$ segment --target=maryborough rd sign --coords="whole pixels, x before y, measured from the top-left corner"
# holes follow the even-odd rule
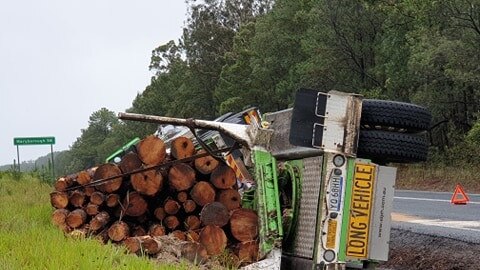
[[[50,145],[55,144],[55,137],[18,137],[13,139],[14,141],[14,145]]]

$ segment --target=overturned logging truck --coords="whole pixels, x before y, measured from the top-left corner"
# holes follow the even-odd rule
[[[184,241],[181,247],[182,256],[192,261],[202,262],[229,249],[236,256],[244,269],[373,269],[377,263],[388,259],[392,204],[396,174],[396,168],[387,166],[389,162],[406,163],[424,161],[427,155],[427,142],[424,136],[432,117],[426,108],[406,103],[363,99],[360,95],[331,91],[327,93],[301,88],[297,93],[293,108],[262,115],[254,108],[235,114],[229,114],[212,121],[122,113],[118,114],[120,119],[162,124],[157,133],[142,140],[108,163],[76,174],[59,178],[51,195],[51,203],[56,209],[52,215],[53,222],[67,232],[73,231],[82,234],[93,234],[102,239],[122,243],[133,253],[157,254],[162,248],[161,236],[168,234]]]

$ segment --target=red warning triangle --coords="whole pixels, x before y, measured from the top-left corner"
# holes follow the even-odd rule
[[[460,184],[457,184],[455,190],[451,199],[451,203],[456,204],[466,204],[469,200],[469,198],[465,192],[463,188]]]

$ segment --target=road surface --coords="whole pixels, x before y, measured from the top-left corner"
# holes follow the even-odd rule
[[[408,191],[404,190],[397,190],[395,193],[392,218],[393,222],[391,227],[434,236],[442,236],[472,243],[480,244],[480,194],[468,194],[470,201],[465,205],[455,205],[450,203],[452,193],[442,192]]]

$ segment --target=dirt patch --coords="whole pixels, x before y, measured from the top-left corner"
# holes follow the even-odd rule
[[[402,230],[394,229],[392,231],[390,245],[390,261],[383,263],[379,267],[397,270],[407,269],[411,270],[416,269],[455,270],[474,270],[479,269],[478,262],[478,256],[480,253],[480,245],[465,242],[443,237],[438,237],[420,234]]]

